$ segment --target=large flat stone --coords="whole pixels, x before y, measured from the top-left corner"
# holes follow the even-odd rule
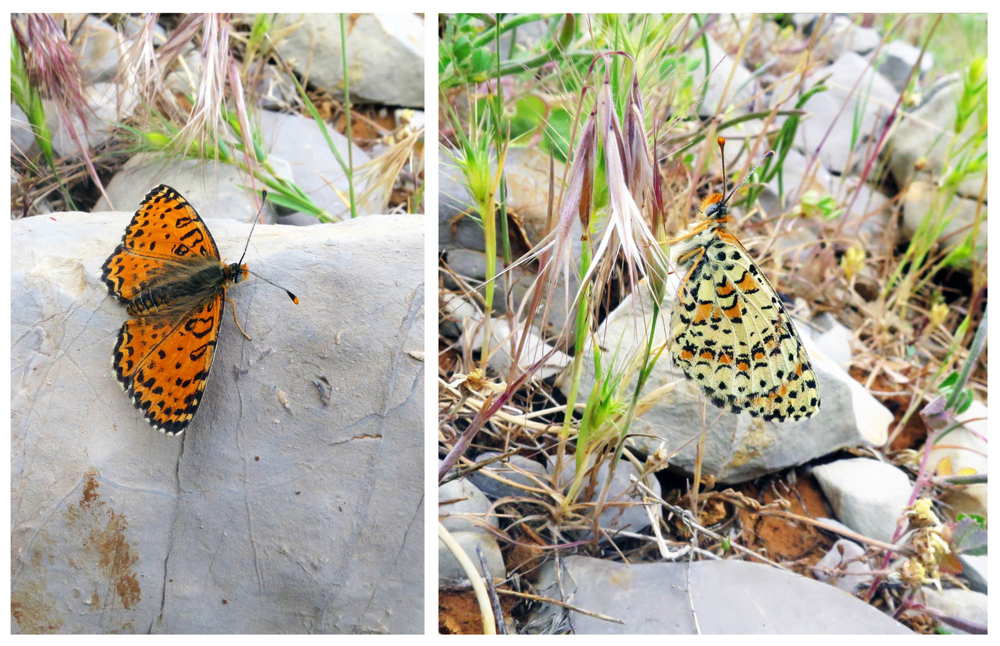
[[[282,292],[254,278],[229,290],[241,322],[253,340],[244,340],[226,311],[214,366],[200,410],[182,437],[165,437],[151,429],[121,391],[108,365],[117,332],[126,315],[100,282],[100,266],[122,235],[131,213],[76,214],[68,213],[13,221],[12,332],[12,595],[15,632],[246,633],[417,632],[423,629],[422,363],[409,354],[423,346],[422,219],[411,216],[376,216],[312,227],[257,226],[246,260],[252,269],[296,291],[302,304],[293,306]],[[209,225],[226,261],[237,260],[250,225],[215,219]]]

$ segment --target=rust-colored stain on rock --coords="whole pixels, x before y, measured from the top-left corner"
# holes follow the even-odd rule
[[[39,528],[24,550],[19,572],[12,585],[11,596],[12,630],[21,633],[86,632],[100,626],[100,632],[134,632],[131,614],[123,612],[136,608],[142,598],[139,575],[134,569],[139,559],[136,546],[128,541],[128,522],[126,516],[115,511],[102,494],[100,474],[93,470],[82,474],[77,498],[67,502],[62,517],[51,517],[46,526]],[[54,580],[49,581],[54,571],[59,573]],[[68,573],[72,580],[66,581],[63,573]]]
[[[96,473],[91,471],[86,474],[80,503],[80,507],[84,509],[90,508],[95,502],[99,502],[98,495],[99,484],[96,478]]]
[[[126,539],[127,522],[124,517],[113,512],[108,512],[108,522],[104,528],[94,528],[88,540],[88,545],[96,548],[99,559],[99,565],[113,582],[116,593],[124,608],[131,609],[142,597],[137,577],[130,569],[139,559]]]
[[[127,539],[128,524],[125,516],[108,509],[102,509],[107,505],[100,498],[97,474],[89,471],[85,477],[83,492],[79,505],[80,509],[93,512],[91,531],[84,544],[87,549],[96,553],[99,567],[111,582],[119,601],[125,609],[132,609],[141,599],[141,589],[136,575],[131,568],[138,560],[138,556]],[[99,511],[104,511],[103,518]]]
[[[12,591],[11,606],[12,617],[16,623],[19,632],[28,634],[58,633],[64,624],[53,606],[53,602],[42,585],[33,582],[17,586],[16,590]]]

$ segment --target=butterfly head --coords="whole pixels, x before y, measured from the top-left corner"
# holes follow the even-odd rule
[[[721,219],[727,216],[728,210],[728,198],[719,193],[712,193],[703,200],[701,205],[701,209],[707,218],[714,219]]]
[[[755,171],[775,154],[773,150],[769,150],[764,155],[760,163],[753,166],[742,181],[730,190],[728,194],[718,193],[713,193],[704,199],[701,205],[702,210],[707,218],[725,221],[728,213],[728,203],[735,193],[749,182]],[[722,174],[724,182],[727,176],[724,151],[726,141],[724,137],[718,137],[717,141],[720,151],[722,167]]]
[[[233,283],[237,283],[246,279],[250,273],[247,265],[239,263],[231,263],[224,268],[224,276],[227,281]]]

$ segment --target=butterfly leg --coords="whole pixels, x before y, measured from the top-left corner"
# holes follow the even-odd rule
[[[682,233],[676,237],[669,239],[664,243],[667,247],[691,238],[705,230],[712,223],[708,221],[703,221],[687,231]]]
[[[247,341],[252,341],[252,337],[249,336],[244,330],[240,324],[236,315],[236,303],[231,298],[230,300],[227,296],[226,300],[232,307],[232,315],[236,326]]]

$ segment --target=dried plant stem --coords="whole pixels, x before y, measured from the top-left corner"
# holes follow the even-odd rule
[[[701,478],[704,458],[705,439],[707,432],[704,428],[698,435],[698,439],[696,447],[696,453],[693,471],[693,477],[689,493],[690,509],[693,515],[697,518],[699,514],[699,498]],[[704,420],[704,407],[703,409],[703,422]]]
[[[342,72],[344,91],[344,107],[346,122],[346,135],[348,142],[348,167],[346,175],[348,183],[351,217],[355,219],[358,215],[355,196],[354,181],[353,153],[352,106],[350,98],[350,88],[347,43],[347,31],[345,25],[345,14],[341,13],[339,17],[339,22],[341,42]]]
[[[481,613],[483,628],[483,634],[492,635],[496,634],[496,626],[491,604],[483,578],[469,557],[447,529],[439,521],[438,530],[439,540],[444,543],[463,569],[472,586]]]
[[[554,605],[588,616],[601,620],[624,625],[624,621],[620,619],[594,611],[590,611],[553,598],[506,589],[499,589],[496,591],[500,594]]]
[[[717,541],[723,541],[724,537],[698,523],[697,519],[691,515],[690,511],[667,502],[642,482],[633,477],[632,480],[635,486],[652,499],[678,515],[683,519],[685,523]],[[780,569],[788,571],[787,568],[755,551],[745,547],[735,542],[729,542],[733,549]]]

